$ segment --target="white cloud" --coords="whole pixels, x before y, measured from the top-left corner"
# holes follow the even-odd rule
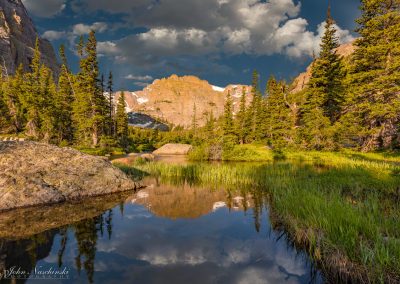
[[[108,28],[108,27],[107,23],[103,22],[96,22],[91,25],[87,25],[82,23],[74,25],[72,29],[72,33],[75,35],[84,35],[89,34],[91,30],[101,33],[105,32]]]
[[[49,18],[53,17],[65,9],[66,5],[66,0],[22,0],[23,3],[29,12],[36,16],[40,17]]]
[[[178,64],[174,57],[194,56],[196,57],[217,55],[221,53],[232,55],[244,53],[259,56],[263,55],[284,54],[290,57],[297,58],[306,57],[318,52],[320,39],[325,25],[321,24],[316,32],[310,31],[307,20],[299,17],[301,7],[300,3],[296,4],[294,0],[271,0],[266,2],[258,0],[195,0],[189,5],[182,5],[180,0],[168,0],[157,2],[143,0],[139,3],[129,5],[128,1],[121,0],[124,4],[126,14],[131,15],[128,20],[148,28],[148,31],[140,34],[133,34],[116,41],[100,43],[101,49],[105,55],[114,56],[117,61],[126,63],[146,65],[165,64]],[[79,0],[86,4],[86,8],[91,11],[106,9],[111,4],[101,1],[97,7],[92,0]],[[337,27],[342,42],[347,42],[353,39],[349,31]],[[116,9],[110,11],[117,13]]]
[[[63,38],[67,35],[67,33],[63,31],[58,31],[51,30],[44,32],[42,35],[43,38],[51,41],[52,40],[57,40]]]
[[[153,77],[149,75],[141,76],[137,76],[132,74],[128,74],[130,75],[125,76],[125,79],[129,80],[133,80],[145,82],[152,81],[153,79]]]

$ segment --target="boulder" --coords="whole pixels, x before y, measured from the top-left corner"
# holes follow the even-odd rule
[[[24,207],[52,204],[67,201],[79,200],[86,197],[102,195],[132,190],[140,187],[124,173],[109,162],[99,157],[90,156],[69,148],[60,148],[55,146],[33,142],[6,141],[8,142],[0,142],[0,211]]]
[[[158,155],[186,155],[194,148],[190,145],[186,144],[167,144],[165,145],[153,152],[153,154]]]

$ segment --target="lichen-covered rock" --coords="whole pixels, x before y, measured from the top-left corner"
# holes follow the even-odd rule
[[[27,70],[33,57],[36,38],[39,36],[21,0],[0,0],[0,70],[4,73],[13,74],[18,66],[22,63],[26,70]],[[49,41],[39,38],[40,42],[40,47],[42,62],[56,73],[59,71],[59,67],[54,50]]]
[[[69,148],[59,148],[55,146],[33,142],[9,142],[0,142],[0,211],[23,207],[57,203],[65,201],[76,200],[91,196],[95,196],[137,189],[138,185],[124,173],[113,166],[110,162],[98,157],[89,156]]]

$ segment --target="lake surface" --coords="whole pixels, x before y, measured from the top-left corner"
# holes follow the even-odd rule
[[[149,177],[144,181],[149,186],[136,194],[130,193],[98,198],[79,204],[67,204],[37,209],[26,209],[0,215],[0,270],[12,273],[18,278],[26,278],[21,283],[166,283],[183,284],[230,283],[323,283],[323,276],[315,268],[306,254],[295,249],[282,231],[276,231],[270,217],[267,199],[263,192],[255,189],[234,191],[223,188],[211,189],[206,187],[162,183],[157,179]],[[46,271],[53,280],[44,280]],[[11,280],[2,280],[1,283],[11,283]]]

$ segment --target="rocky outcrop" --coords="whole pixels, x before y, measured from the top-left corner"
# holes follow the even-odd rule
[[[186,144],[167,144],[158,149],[153,152],[154,155],[187,155],[193,148],[193,146]]]
[[[139,186],[125,174],[104,159],[83,154],[78,151],[68,148],[59,148],[55,146],[33,142],[0,142],[0,211],[8,210],[16,208],[58,203],[66,201],[79,200],[86,197],[96,196],[137,189]]]
[[[306,87],[310,80],[311,76],[311,65],[307,68],[306,72],[300,74],[294,81],[292,87],[292,93],[296,93],[302,91]],[[342,45],[336,50],[339,55],[345,57],[345,58],[349,56],[354,53],[356,46],[352,43],[348,43]]]
[[[230,85],[225,88],[213,86],[206,81],[194,76],[189,76],[179,77],[175,75],[170,76],[172,77],[156,80],[150,85],[141,91],[129,92],[124,92],[128,112],[142,113],[162,121],[165,121],[176,126],[190,127],[193,120],[194,110],[196,108],[196,117],[198,125],[203,126],[206,122],[208,115],[212,112],[215,117],[219,117],[223,114],[225,101],[228,91],[232,96],[234,104],[234,112],[237,112],[239,108],[239,102],[242,95],[243,87],[248,97],[248,104],[251,100],[250,94],[251,92],[251,86],[235,85]],[[117,92],[115,96],[116,101],[121,92]]]
[[[33,56],[36,38],[39,36],[21,0],[0,0],[0,63],[3,74],[10,74],[14,73],[17,67],[22,63],[27,71]],[[42,57],[42,62],[53,70],[53,72],[57,73],[59,68],[54,50],[49,41],[40,38],[40,49]]]

